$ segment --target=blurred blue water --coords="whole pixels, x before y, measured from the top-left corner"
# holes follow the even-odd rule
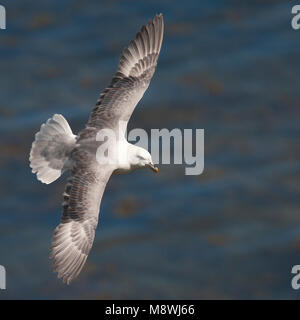
[[[298,62],[300,32],[293,31],[290,24],[292,1],[184,1],[110,1],[41,1],[26,0],[22,1],[0,1],[7,8],[7,31],[0,31],[0,148],[0,263],[7,268],[7,291],[0,291],[0,298],[37,299],[104,298],[212,298],[219,299],[242,298],[276,299],[298,298],[300,294],[291,288],[291,267],[300,263],[300,220],[299,113]],[[51,235],[60,218],[65,177],[49,186],[42,185],[30,172],[28,157],[32,139],[42,123],[55,113],[64,114],[75,132],[82,129],[100,92],[109,82],[117,67],[121,51],[146,21],[160,11],[165,17],[165,36],[158,67],[150,87],[135,112],[130,124],[130,128],[205,128],[205,170],[201,176],[185,176],[182,166],[160,166],[160,174],[155,176],[148,172],[136,172],[129,175],[112,177],[103,198],[95,243],[86,266],[78,279],[69,287],[61,283],[53,273],[48,255]]]

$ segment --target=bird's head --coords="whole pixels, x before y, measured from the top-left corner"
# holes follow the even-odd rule
[[[135,149],[134,159],[135,165],[138,168],[142,168],[147,167],[154,171],[156,173],[158,173],[158,168],[154,166],[153,161],[151,155],[146,149],[139,147],[136,146]]]

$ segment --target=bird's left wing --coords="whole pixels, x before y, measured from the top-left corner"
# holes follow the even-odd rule
[[[100,203],[108,180],[113,171],[107,166],[101,167],[95,163],[95,159],[87,151],[75,149],[71,156],[74,162],[74,166],[64,192],[63,212],[60,223],[55,230],[52,240],[51,247],[51,257],[53,261],[55,271],[58,272],[58,277],[69,284],[72,280],[78,276],[85,263],[93,243],[95,234],[95,230],[97,226]]]
[[[115,127],[119,120],[128,122],[128,121],[135,107],[148,87],[155,70],[162,43],[164,27],[163,18],[162,14],[158,14],[153,20],[149,20],[148,24],[142,27],[141,31],[137,34],[135,39],[131,41],[128,47],[123,52],[118,69],[110,85],[100,96],[90,116],[87,126],[92,127]]]

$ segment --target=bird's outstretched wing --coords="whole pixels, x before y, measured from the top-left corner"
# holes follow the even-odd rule
[[[84,265],[94,240],[95,230],[97,226],[100,203],[107,182],[112,172],[111,168],[103,166],[99,171],[99,165],[93,162],[96,160],[86,151],[75,149],[72,155],[73,160],[75,164],[65,189],[63,207],[63,212],[60,223],[55,230],[52,240],[50,257],[53,259],[54,269],[58,273],[58,277],[63,279],[63,281],[69,284],[72,280],[78,276]]]
[[[118,69],[111,82],[110,86],[106,88],[99,98],[86,126],[98,128],[105,126],[114,127],[121,120],[127,123],[135,107],[148,87],[155,70],[162,43],[164,27],[163,18],[162,14],[158,14],[153,20],[149,20],[148,24],[142,27],[141,31],[137,34],[135,39],[131,41],[128,47],[123,52]]]

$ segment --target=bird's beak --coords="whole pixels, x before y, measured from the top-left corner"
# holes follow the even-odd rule
[[[156,173],[160,172],[159,171],[159,169],[152,164],[147,165]]]

